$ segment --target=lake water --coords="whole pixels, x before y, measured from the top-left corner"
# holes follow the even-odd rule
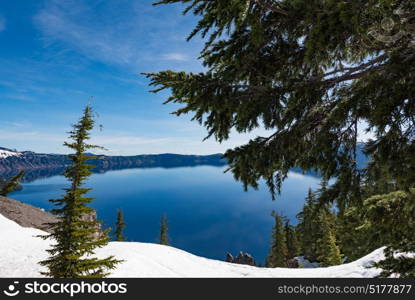
[[[265,185],[261,185],[261,189],[244,192],[241,183],[235,181],[230,173],[222,173],[226,168],[210,166],[196,166],[198,167],[132,169],[122,170],[92,175],[86,186],[93,188],[90,195],[96,198],[91,205],[97,210],[98,218],[103,221],[104,227],[114,227],[118,207],[123,210],[126,224],[125,235],[129,241],[156,242],[158,236],[160,218],[163,214],[167,215],[172,246],[206,257],[223,260],[228,252],[234,255],[241,251],[251,253],[259,262],[263,262],[269,249],[271,230],[274,222],[271,213],[273,209],[287,216],[295,223],[295,216],[302,207],[309,187],[316,188],[319,182],[318,178],[291,172],[283,186],[282,195],[273,202]],[[63,176],[55,176],[23,184],[23,190],[11,194],[10,197],[48,210],[53,207],[47,200],[59,197],[63,194],[62,188],[67,187],[67,182]]]

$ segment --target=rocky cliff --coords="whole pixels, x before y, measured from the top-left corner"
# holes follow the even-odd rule
[[[30,227],[39,229],[45,231],[49,232],[48,226],[45,224],[56,222],[56,216],[53,215],[41,209],[19,201],[14,200],[4,197],[0,196],[0,214],[24,227]]]
[[[39,229],[47,232],[51,232],[48,223],[54,223],[59,219],[54,215],[41,209],[25,203],[15,200],[0,196],[0,214],[9,219],[15,222],[23,227],[27,227]],[[97,220],[97,215],[96,211],[92,211],[92,213],[84,216],[83,219],[87,221],[93,221]],[[96,225],[96,231],[91,238],[95,239],[98,238],[102,232],[100,223]]]

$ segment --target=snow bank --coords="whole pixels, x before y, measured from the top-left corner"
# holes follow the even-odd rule
[[[172,247],[154,244],[131,242],[111,242],[105,247],[97,250],[97,256],[102,257],[113,255],[117,258],[125,261],[112,273],[110,277],[374,277],[380,273],[380,269],[367,268],[374,261],[380,261],[383,257],[383,249],[379,249],[364,257],[354,262],[338,266],[323,268],[301,269],[275,268],[260,268],[242,265],[238,265],[196,256],[189,253]],[[39,272],[43,269],[37,263],[46,258],[47,254],[45,250],[49,247],[50,242],[41,239],[36,236],[45,232],[31,228],[24,228],[0,214],[0,277],[40,277]]]
[[[1,149],[0,150],[0,159],[6,158],[12,156],[20,156],[21,154],[22,153],[7,150]]]

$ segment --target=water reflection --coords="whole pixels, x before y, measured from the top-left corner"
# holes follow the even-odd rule
[[[91,195],[97,198],[92,204],[107,228],[115,223],[117,208],[123,209],[127,226],[124,233],[130,241],[155,242],[158,234],[160,216],[164,213],[168,215],[170,226],[170,235],[174,246],[199,255],[219,259],[224,259],[226,252],[236,253],[240,251],[251,253],[259,261],[263,261],[267,253],[273,221],[270,215],[273,209],[293,219],[301,208],[309,187],[316,188],[319,182],[318,178],[291,172],[283,186],[282,194],[273,202],[267,188],[262,183],[259,190],[251,190],[244,192],[240,183],[235,182],[231,174],[223,172],[226,167],[198,166],[190,168],[186,167],[175,168],[127,169],[92,175],[87,186],[93,188]],[[62,188],[68,186],[65,177],[55,175],[48,177],[42,172],[42,176],[23,184],[23,190],[9,195],[13,198],[48,210],[52,207],[48,200],[62,196]]]

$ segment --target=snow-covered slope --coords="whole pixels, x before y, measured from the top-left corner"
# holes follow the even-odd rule
[[[373,261],[377,261],[383,258],[383,250],[379,249],[368,255],[354,262],[344,265],[325,268],[303,269],[296,269],[278,268],[270,269],[239,265],[199,257],[178,249],[171,247],[154,244],[130,242],[112,242],[105,247],[97,250],[97,255],[101,257],[112,255],[125,261],[112,273],[111,277],[374,277],[380,273],[380,269],[367,268]],[[0,277],[40,277],[39,272],[42,268],[36,263],[46,258],[47,254],[45,250],[49,247],[49,242],[35,236],[45,232],[31,228],[24,228],[0,214]]]
[[[21,154],[21,153],[8,150],[4,149],[5,148],[0,148],[0,159],[6,158],[12,156],[20,156]]]

